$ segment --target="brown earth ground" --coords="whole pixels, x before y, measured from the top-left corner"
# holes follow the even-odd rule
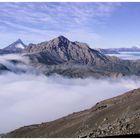
[[[1,137],[7,137],[11,138],[16,137],[26,137],[30,138],[45,137],[43,138],[49,137],[58,138],[85,137],[115,137],[119,136],[124,137],[135,136],[139,137],[140,129],[140,89],[136,89],[119,96],[97,103],[96,105],[89,109],[80,112],[74,113],[65,117],[59,119],[54,121],[45,123],[28,126],[23,127],[9,133],[1,135]]]

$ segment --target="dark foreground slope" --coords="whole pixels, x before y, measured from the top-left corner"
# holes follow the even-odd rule
[[[23,127],[7,134],[3,135],[3,137],[105,137],[123,135],[121,136],[126,136],[130,135],[133,136],[140,133],[140,102],[140,89],[136,89],[117,97],[100,102],[90,109],[75,113],[72,114],[57,120],[51,122],[34,125],[28,126]]]

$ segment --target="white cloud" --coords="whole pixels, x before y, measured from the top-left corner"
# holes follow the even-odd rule
[[[0,75],[0,108],[1,112],[0,119],[0,133],[7,132],[15,129],[22,126],[50,121],[61,117],[74,112],[83,110],[93,106],[93,105],[102,100],[116,96],[134,88],[138,88],[140,83],[139,80],[135,81],[128,79],[123,79],[111,81],[106,79],[98,80],[93,78],[83,79],[85,80],[79,79],[69,79],[58,76],[46,77],[42,75],[24,74],[17,75],[16,74],[9,73],[4,75]]]
[[[74,27],[78,27],[79,25],[83,25],[87,24],[88,26],[88,22],[91,20],[97,19],[101,17],[103,18],[107,17],[112,14],[117,7],[120,6],[118,3],[69,3],[65,3],[61,2],[63,3],[2,3],[0,6],[1,17],[0,21],[3,23],[7,24],[7,21],[12,23],[13,24],[18,25],[22,25],[26,27],[30,27],[34,28],[38,27],[38,28],[43,30],[45,29],[35,25],[40,25],[40,24],[47,29],[48,29],[53,26],[54,30],[57,28],[63,29],[61,28],[63,27],[59,25],[65,25],[65,28]],[[31,24],[33,25],[31,27],[30,23]]]
[[[92,36],[96,34],[94,30],[94,24],[104,24],[105,20],[99,20],[101,19],[105,19],[109,17],[114,11],[116,8],[120,6],[118,3],[68,3],[64,2],[66,3],[1,3],[0,6],[0,23],[1,23],[0,27],[1,31],[0,36],[6,36],[6,38],[2,37],[3,47],[4,47],[5,43],[4,43],[7,39],[7,36],[10,40],[13,38],[19,38],[19,36],[26,37],[22,39],[25,40],[27,39],[27,42],[34,40],[39,42],[42,38],[43,41],[45,37],[54,35],[52,38],[58,34],[61,33],[61,34],[65,34],[69,33],[70,38],[72,38],[74,34],[70,34],[71,30],[83,30],[87,32],[86,36]],[[77,40],[81,37],[80,41],[84,38],[79,35],[79,38],[74,39]],[[86,39],[85,42],[87,42]]]
[[[140,52],[120,52],[120,54],[107,54],[110,56],[114,56],[118,57],[122,59],[129,60],[140,60]]]
[[[7,72],[0,75],[0,112],[1,110],[0,117],[0,133],[8,132],[22,126],[39,123],[50,121],[61,117],[74,112],[83,110],[93,106],[99,101],[113,97],[135,88],[138,88],[140,84],[139,78],[131,77],[123,79],[96,79],[92,78],[82,79],[70,79],[66,78],[56,75],[49,77],[45,77],[47,76],[34,72],[28,65],[23,65],[17,66],[8,61],[10,60],[19,60],[23,62],[28,64],[28,59],[18,55],[5,55],[0,57],[0,63],[1,63],[7,66],[11,69],[16,68],[23,69],[27,72],[18,74],[14,73]],[[7,65],[7,61],[9,62]]]
[[[26,57],[21,55],[15,54],[9,54],[5,55],[0,55],[0,64],[2,64],[11,71],[14,72],[19,73],[17,72],[21,73],[24,72],[28,73],[32,72],[33,73],[38,73],[33,67],[29,66],[30,60]],[[17,63],[12,63],[11,59],[12,60],[19,62]]]

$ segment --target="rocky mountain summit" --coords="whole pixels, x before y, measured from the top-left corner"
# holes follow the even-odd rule
[[[122,60],[116,57],[107,56],[94,49],[90,48],[86,43],[81,43],[76,41],[74,42],[70,41],[70,40],[63,36],[62,36],[57,37],[57,38],[37,44],[31,44],[28,46],[23,50],[23,54],[28,57],[29,57],[33,66],[42,71],[47,75],[53,74],[55,73],[70,77],[86,77],[90,76],[99,77],[103,76],[130,75],[135,75],[139,76],[140,74],[140,61],[136,61]]]
[[[11,137],[9,138],[18,137],[45,137],[66,137],[103,137],[120,136],[129,137],[126,135],[131,135],[140,134],[140,126],[139,128],[140,120],[140,107],[139,109],[140,104],[139,99],[140,101],[140,89],[136,89],[122,95],[109,99],[100,102],[91,108],[80,112],[74,113],[72,114],[57,120],[50,122],[28,126],[23,127],[9,133],[5,134],[4,134],[0,137]]]
[[[90,48],[86,43],[82,43],[78,42],[77,41],[73,42],[69,40],[65,37],[64,36],[60,36],[56,38],[49,41],[47,41],[37,44],[38,45],[33,44],[29,44],[29,46],[24,49],[23,52],[26,53],[38,54],[43,55],[45,54],[52,57],[57,59],[60,63],[68,62],[75,63],[86,64],[90,64],[105,63],[103,62],[107,61],[107,57],[99,52],[95,50]]]

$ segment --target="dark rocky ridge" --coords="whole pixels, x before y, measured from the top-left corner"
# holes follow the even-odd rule
[[[129,135],[140,134],[140,126],[139,128],[140,122],[140,101],[139,103],[140,97],[140,89],[136,89],[126,93],[120,96],[115,97],[98,103],[90,109],[75,113],[54,121],[45,123],[28,126],[26,126],[11,132],[4,135],[1,136],[3,137],[7,137],[11,138],[16,137],[107,137],[125,135]]]

